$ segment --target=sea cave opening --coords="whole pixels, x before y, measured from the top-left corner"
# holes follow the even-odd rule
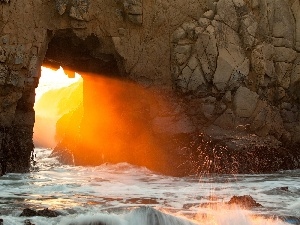
[[[91,109],[98,112],[95,101],[100,100],[96,96],[98,92],[105,93],[104,89],[99,91],[104,80],[117,79],[123,79],[120,74],[116,59],[112,52],[107,52],[107,49],[99,39],[99,38],[92,34],[84,38],[80,38],[70,29],[66,29],[53,32],[48,32],[49,38],[48,47],[41,68],[41,76],[39,80],[39,84],[36,89],[35,110],[35,122],[33,140],[36,147],[44,147],[53,149],[60,144],[69,148],[70,142],[75,141],[67,140],[69,136],[78,138],[79,127],[82,127],[83,107],[87,118],[91,116]],[[85,100],[83,104],[83,97]]]
[[[77,165],[99,165],[106,162],[113,163],[126,162],[158,170],[163,170],[157,168],[161,166],[164,157],[160,151],[160,145],[154,137],[151,126],[151,120],[155,115],[155,110],[160,107],[162,102],[158,103],[158,98],[154,96],[152,92],[129,80],[119,69],[120,62],[113,52],[106,51],[107,47],[93,34],[82,39],[76,36],[73,31],[68,29],[55,32],[50,39],[43,63],[42,74],[38,88],[42,88],[45,71],[56,70],[50,76],[54,77],[61,73],[62,78],[54,78],[54,82],[61,80],[60,85],[65,82],[69,86],[48,92],[41,97],[42,104],[37,93],[35,106],[36,114],[36,119],[34,131],[35,146],[54,148],[53,153],[58,154],[62,162]],[[44,113],[53,117],[49,119],[39,118],[39,115]],[[156,160],[159,155],[161,160]]]

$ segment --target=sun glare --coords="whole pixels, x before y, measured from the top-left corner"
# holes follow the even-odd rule
[[[78,82],[81,78],[80,74],[75,73],[75,77],[73,78],[69,78],[65,73],[62,67],[61,67],[56,71],[53,70],[45,67],[41,67],[42,73],[41,71],[41,76],[40,78],[38,87],[36,89],[36,102],[38,101],[43,94],[50,90],[55,89],[59,89],[63,87],[66,87],[74,83]]]
[[[69,78],[65,73],[62,67],[56,71],[52,70],[48,68],[42,67],[41,75],[38,86],[36,89],[36,95],[34,108],[35,110],[35,122],[33,139],[36,147],[44,147],[53,148],[57,145],[56,134],[57,134],[56,129],[57,123],[64,115],[77,108],[82,102],[82,97],[83,93],[82,88],[82,77],[76,73],[74,78]]]

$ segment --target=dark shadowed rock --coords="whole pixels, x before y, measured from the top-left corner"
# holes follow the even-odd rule
[[[56,217],[60,214],[59,213],[53,210],[49,210],[47,207],[46,209],[40,210],[37,211],[37,215],[39,216],[46,217]]]
[[[279,189],[283,191],[287,191],[288,193],[289,189],[286,185],[285,187],[280,187]]]
[[[37,212],[34,210],[27,208],[25,209],[24,209],[22,213],[21,212],[20,217],[30,217],[37,216]]]
[[[49,210],[48,208],[41,210],[36,211],[28,208],[27,208],[25,209],[24,209],[22,213],[21,212],[20,217],[31,217],[35,216],[48,217],[56,217],[60,214],[59,213],[53,210]]]

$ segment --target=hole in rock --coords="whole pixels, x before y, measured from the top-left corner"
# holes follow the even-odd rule
[[[96,36],[92,34],[84,38],[80,38],[70,29],[64,29],[53,32],[51,31],[48,32],[49,44],[43,62],[43,66],[41,72],[41,77],[39,81],[39,85],[36,89],[35,111],[36,115],[36,119],[34,129],[34,143],[36,147],[42,147],[55,148],[57,144],[70,138],[78,137],[78,128],[81,124],[81,120],[83,115],[83,78],[85,81],[85,96],[89,99],[89,77],[98,76],[97,74],[101,74],[110,77],[119,76],[119,72],[116,60],[112,53],[106,53],[101,42]],[[79,71],[84,74],[84,78],[79,75],[73,71]],[[99,91],[92,87],[91,93]]]
[[[37,89],[35,109],[36,111],[36,121],[34,131],[34,140],[36,146],[54,148],[54,152],[59,154],[65,155],[64,151],[71,152],[73,156],[68,159],[64,156],[65,163],[74,163],[77,165],[98,165],[108,162],[112,163],[125,162],[146,166],[155,170],[159,163],[158,156],[165,157],[159,153],[160,148],[152,133],[151,124],[151,108],[156,105],[157,99],[153,98],[152,93],[136,84],[122,79],[118,79],[96,74],[84,73],[81,76],[75,73],[75,78],[68,78],[61,69],[55,72],[43,67],[42,75]],[[71,162],[67,160],[75,160]]]
[[[70,79],[64,75],[64,80],[78,81],[59,90],[52,90],[44,95],[44,100],[40,102],[41,98],[37,92],[35,109],[37,115],[34,133],[36,146],[51,147],[67,163],[78,165],[98,165],[108,162],[112,163],[125,162],[137,165],[141,165],[156,170],[163,170],[166,165],[161,163],[168,157],[161,151],[160,144],[153,134],[151,122],[156,115],[158,108],[169,108],[153,92],[140,86],[136,83],[130,81],[120,73],[118,65],[120,64],[113,50],[104,44],[93,35],[80,39],[71,30],[61,30],[54,34],[50,33],[48,48],[43,62],[43,66],[57,70],[61,65]],[[39,88],[43,88],[44,73],[39,83]],[[81,75],[82,79],[77,78],[73,71],[77,71]],[[39,117],[40,114],[49,116],[49,118]],[[53,78],[55,82],[59,80],[54,74]],[[45,77],[47,86],[51,85]],[[83,86],[75,87],[79,84]]]
[[[60,125],[62,118],[77,109],[80,104],[82,104],[82,97],[83,93],[82,88],[83,83],[82,78],[79,74],[75,73],[73,78],[68,77],[62,67],[61,67],[56,71],[42,66],[41,71],[41,77],[39,81],[39,85],[36,89],[36,96],[34,108],[35,110],[35,122],[33,139],[36,147],[54,148],[57,144],[61,137],[61,134],[57,133],[56,127]]]

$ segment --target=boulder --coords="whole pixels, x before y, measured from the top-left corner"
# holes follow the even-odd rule
[[[53,210],[48,210],[50,209],[46,208],[42,210],[36,210],[38,211],[29,208],[25,208],[27,209],[24,209],[20,215],[20,217],[32,217],[36,216],[47,217],[55,217],[59,216],[59,213]]]
[[[250,209],[256,207],[262,207],[262,205],[261,204],[256,202],[250,195],[244,195],[242,196],[234,196],[229,200],[227,204],[232,205],[237,205],[243,208],[247,208]]]
[[[29,208],[25,208],[27,209],[24,209],[20,215],[20,217],[30,217],[37,216],[37,212],[36,211]]]
[[[34,224],[28,219],[26,219],[23,224],[26,225],[36,225]]]
[[[259,97],[257,93],[252,91],[245,87],[241,86],[237,89],[237,90],[234,97],[233,102],[235,113],[238,117],[245,118],[249,118],[255,110],[258,100]]]

